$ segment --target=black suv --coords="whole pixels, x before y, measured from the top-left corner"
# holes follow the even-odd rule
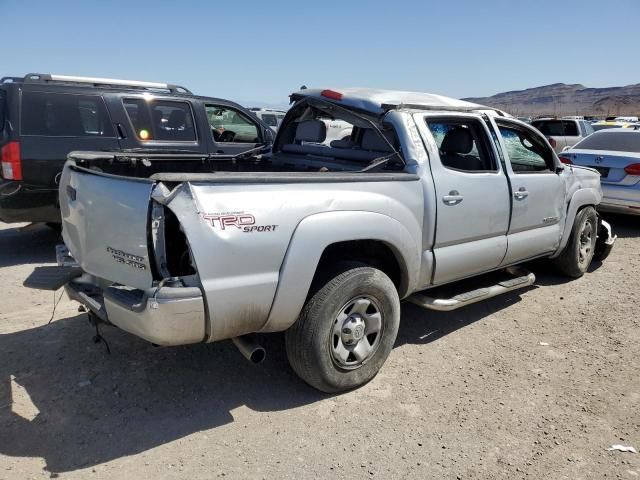
[[[0,222],[44,222],[55,224],[60,222],[57,194],[57,184],[68,153],[75,150],[126,151],[164,153],[188,153],[208,155],[235,155],[250,150],[268,150],[274,138],[272,130],[244,108],[230,101],[194,95],[184,87],[166,84],[109,79],[37,74],[29,74],[23,78],[7,77],[0,79],[0,157],[2,169],[0,183]]]

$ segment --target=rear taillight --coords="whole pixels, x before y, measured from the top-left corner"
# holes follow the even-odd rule
[[[573,165],[573,161],[571,159],[566,156],[559,155],[559,160],[564,164]]]
[[[340,101],[343,97],[342,93],[331,90],[326,89],[321,91],[321,96],[331,99]]]
[[[548,137],[548,141],[551,146],[555,149],[557,147],[557,143],[556,140],[550,137]]]
[[[20,149],[20,144],[16,141],[12,141],[3,146],[0,152],[0,156],[2,169],[2,175],[4,179],[13,180],[22,180],[22,173]]]
[[[632,175],[636,175],[640,176],[640,163],[636,163],[626,166],[624,169],[627,174]]]

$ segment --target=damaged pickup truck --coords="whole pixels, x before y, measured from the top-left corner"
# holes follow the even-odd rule
[[[450,310],[533,284],[535,277],[516,264],[547,256],[561,272],[576,279],[585,273],[594,257],[604,260],[616,239],[595,209],[603,196],[597,171],[561,163],[545,138],[534,128],[488,107],[430,94],[359,89],[331,90],[305,89],[291,95],[294,104],[281,124],[271,155],[186,155],[79,152],[70,154],[59,185],[65,247],[59,250],[59,266],[37,268],[24,285],[44,289],[65,288],[70,297],[86,306],[93,321],[110,323],[158,345],[179,345],[233,339],[247,357],[258,362],[265,354],[249,334],[285,331],[286,349],[293,370],[313,387],[329,393],[356,388],[374,377],[392,350],[399,325],[401,300],[407,300],[429,310]],[[456,295],[442,296],[440,286],[493,271],[508,275],[485,287],[477,283]],[[352,125],[349,137],[327,141],[327,122],[339,120]]]

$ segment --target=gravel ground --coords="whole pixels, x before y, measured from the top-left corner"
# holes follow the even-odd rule
[[[633,445],[640,450],[640,298],[640,218],[611,217],[620,238],[610,258],[577,281],[565,281],[541,263],[530,266],[539,278],[535,286],[445,315],[404,304],[398,343],[378,377],[361,389],[339,396],[320,394],[299,381],[287,365],[281,335],[264,338],[269,357],[261,366],[251,366],[229,342],[178,348],[158,348],[110,327],[103,330],[111,351],[92,341],[94,332],[74,303],[63,297],[51,323],[52,293],[25,289],[20,285],[34,266],[53,262],[57,235],[43,226],[20,232],[12,225],[0,226],[0,271],[3,282],[0,300],[0,479],[53,478],[190,478],[314,478],[563,479],[640,478],[640,454],[606,451],[613,444]]]

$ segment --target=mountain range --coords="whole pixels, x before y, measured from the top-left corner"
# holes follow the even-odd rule
[[[550,85],[501,93],[488,97],[475,97],[462,99],[468,101],[485,105],[504,110],[515,116],[558,115],[592,115],[596,116],[621,115],[640,115],[640,83],[621,87],[589,88],[579,84],[571,84],[557,83]]]

